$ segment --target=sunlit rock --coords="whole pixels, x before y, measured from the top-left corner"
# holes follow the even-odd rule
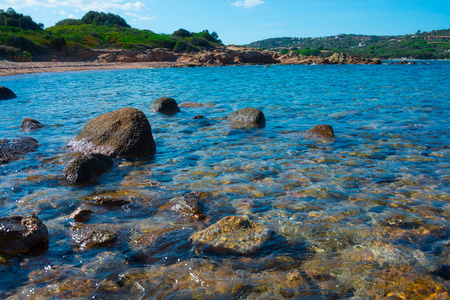
[[[134,108],[124,108],[96,117],[87,123],[80,134],[68,144],[68,148],[74,151],[86,154],[93,153],[100,153],[112,157],[130,158],[148,156],[155,153],[156,147],[152,133],[151,125],[143,112]]]
[[[216,223],[203,230],[193,234],[190,238],[194,244],[201,246],[206,251],[211,251],[219,253],[234,253],[246,255],[250,254],[260,249],[264,242],[268,241],[271,235],[271,231],[266,227],[255,222],[238,216],[227,216]]]

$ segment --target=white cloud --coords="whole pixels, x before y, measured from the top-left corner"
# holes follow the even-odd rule
[[[137,22],[140,21],[151,21],[157,18],[157,16],[140,16],[140,15],[128,12],[126,12],[125,15],[129,16],[135,19],[133,21]]]
[[[239,7],[249,8],[253,8],[257,6],[265,3],[264,1],[260,0],[239,0],[231,4],[234,6]]]
[[[117,10],[134,11],[147,9],[147,7],[144,3],[140,2],[135,2],[124,0],[53,0],[0,0],[0,6],[11,7],[15,9],[19,9],[23,7],[31,8],[32,7],[36,8],[40,7],[51,8],[55,7],[60,8],[64,7],[74,9],[78,9],[82,11],[90,11],[88,10],[100,11]]]

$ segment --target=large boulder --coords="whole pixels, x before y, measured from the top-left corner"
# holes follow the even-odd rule
[[[12,99],[17,97],[14,92],[13,92],[9,89],[3,86],[0,86],[0,100],[5,100]]]
[[[265,125],[265,117],[261,110],[252,108],[244,108],[239,110],[232,113],[228,118],[229,121],[237,125],[242,126],[251,126],[264,127]]]
[[[134,108],[124,108],[96,117],[87,123],[80,134],[68,144],[68,148],[74,151],[86,154],[95,153],[100,153],[112,157],[130,158],[147,156],[155,153],[156,146],[152,134],[151,126],[143,112]]]
[[[114,164],[113,160],[109,157],[102,154],[96,153],[97,154],[80,155],[71,160],[66,166],[63,171],[63,175],[69,182],[79,184],[83,184],[94,183],[100,176],[102,174],[112,167]]]
[[[4,217],[0,218],[0,252],[12,255],[16,255],[29,252],[34,248],[40,245],[47,243],[49,237],[47,228],[37,216],[34,214],[26,218],[21,216]]]
[[[262,247],[264,242],[268,241],[272,233],[268,228],[257,223],[241,217],[235,216],[227,216],[216,223],[203,230],[191,235],[190,240],[195,244],[199,246],[204,250],[219,253],[225,253],[247,255],[253,253]]]
[[[13,161],[20,160],[21,156],[31,151],[35,151],[38,147],[39,142],[35,139],[31,137],[21,137],[11,142],[5,139],[0,140],[0,165]]]
[[[160,97],[151,104],[150,109],[151,111],[166,114],[174,114],[180,111],[180,109],[177,104],[177,103],[173,98],[167,97]]]
[[[33,130],[45,127],[44,125],[43,125],[38,121],[34,119],[30,118],[26,118],[22,120],[21,129],[23,130],[27,130],[25,131]]]

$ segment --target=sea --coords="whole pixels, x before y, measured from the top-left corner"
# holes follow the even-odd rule
[[[49,242],[45,248],[16,256],[0,255],[0,298],[19,299],[409,299],[449,299],[450,280],[450,61],[421,61],[408,65],[273,65],[90,71],[36,74],[2,77],[0,83],[16,93],[18,98],[0,101],[0,138],[12,141],[21,137],[33,137],[39,141],[38,149],[23,156],[20,160],[0,165],[0,217],[37,215],[49,230]],[[95,184],[80,186],[71,184],[62,177],[62,170],[74,156],[66,146],[92,118],[125,107],[134,107],[145,113],[151,125],[156,147],[154,156],[135,159],[115,159],[113,168],[99,178]],[[250,253],[220,252],[196,245],[190,237],[228,216],[242,217],[271,231],[271,237]],[[205,220],[199,220],[167,208],[167,202],[192,192],[198,193]],[[225,120],[233,111],[247,107],[260,109],[265,114],[266,126],[261,128],[238,127]],[[160,97],[173,97],[177,103],[194,102],[200,107],[182,107],[179,113],[166,115],[150,111],[150,104]],[[332,126],[335,136],[333,141],[308,136],[301,133],[320,123]],[[21,121],[28,117],[38,120],[47,127],[31,131],[21,130]],[[76,222],[71,214],[81,207],[92,212],[87,222]],[[100,205],[95,199],[100,196],[124,200]],[[105,232],[114,236],[105,243],[103,239]],[[204,119],[192,119],[201,114]]]

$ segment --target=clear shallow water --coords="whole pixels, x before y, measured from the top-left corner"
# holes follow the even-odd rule
[[[35,212],[50,229],[49,249],[40,253],[8,259],[0,268],[3,279],[0,285],[0,295],[19,298],[30,293],[36,297],[81,297],[186,298],[230,297],[257,298],[333,298],[441,295],[449,288],[450,178],[450,63],[433,61],[431,65],[331,66],[250,66],[207,68],[101,71],[28,75],[2,78],[0,83],[14,91],[19,98],[0,102],[0,137],[10,139],[29,135],[40,141],[40,148],[19,161],[0,166],[0,217]],[[61,171],[70,158],[64,146],[94,117],[124,107],[136,107],[146,114],[152,126],[158,152],[151,158],[131,161],[121,160],[93,186],[79,187],[68,185],[61,178]],[[199,253],[189,241],[189,236],[228,215],[246,216],[273,230],[276,236],[267,247],[248,257]],[[170,199],[191,191],[201,191],[206,221],[194,221],[160,208]],[[109,247],[82,249],[72,239],[74,228],[106,228],[117,233],[118,239]],[[266,116],[266,127],[261,129],[237,129],[219,118],[243,107],[260,108]],[[149,112],[150,103],[162,96],[173,97],[179,103],[191,101],[207,104],[205,108],[182,108],[180,113],[170,116]],[[105,191],[119,191],[130,196],[131,204],[119,207],[95,206],[85,197]],[[299,132],[318,124],[330,124],[334,130],[337,141],[329,143],[304,138]],[[95,212],[85,225],[76,224],[69,216],[82,203]],[[36,118],[48,128],[28,133],[19,129],[24,117]],[[197,114],[205,116],[204,120],[191,120]]]

